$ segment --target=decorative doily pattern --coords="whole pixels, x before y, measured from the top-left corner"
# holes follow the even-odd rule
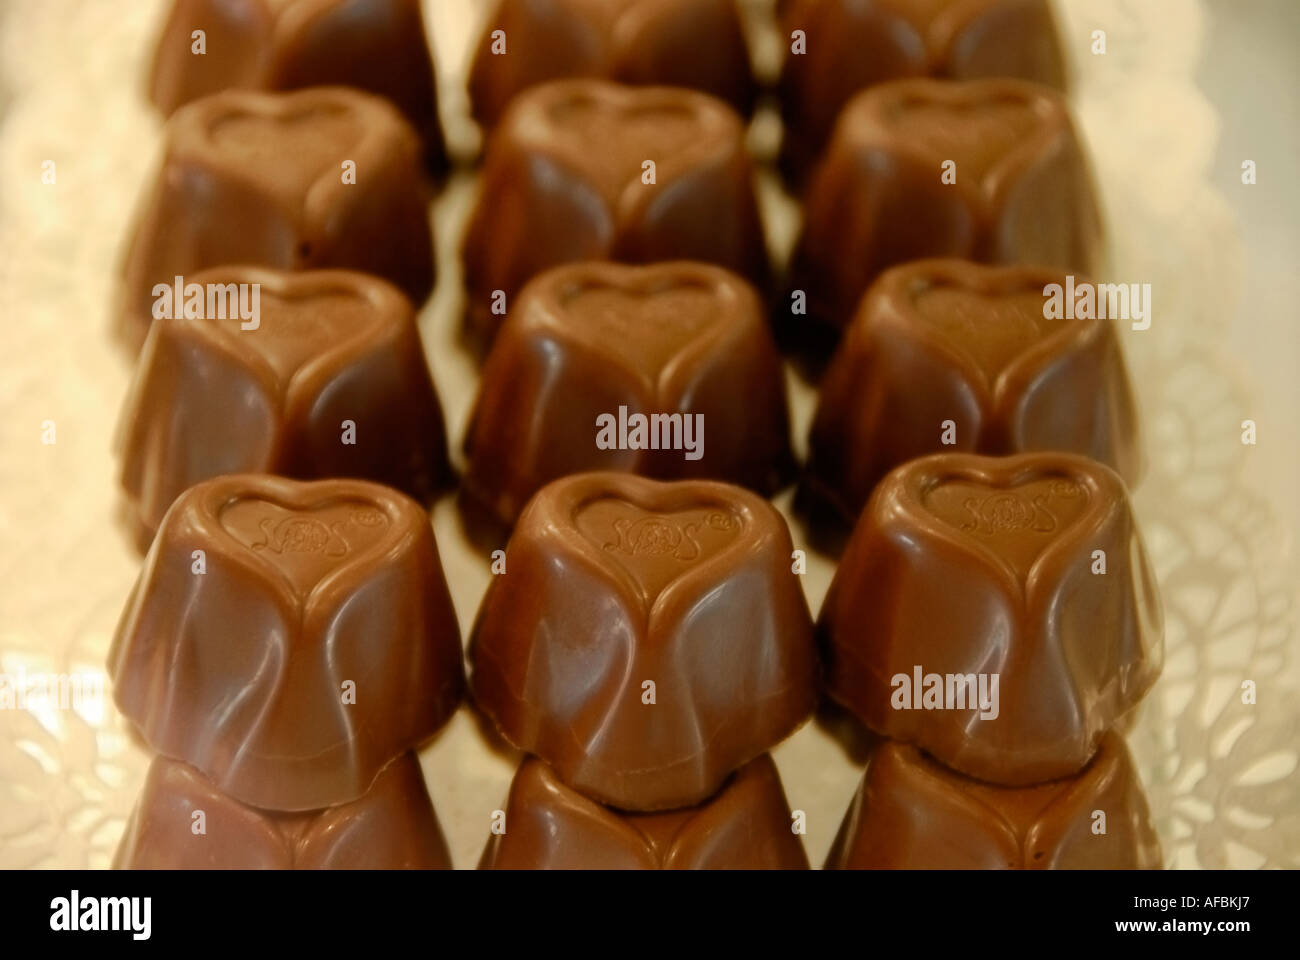
[[[1246,279],[1232,207],[1209,183],[1219,119],[1192,82],[1206,24],[1201,0],[1073,0],[1060,4],[1062,26],[1076,63],[1075,108],[1093,157],[1110,227],[1113,279],[1153,284],[1155,314],[1150,331],[1122,331],[1143,412],[1149,468],[1135,501],[1162,590],[1168,626],[1166,669],[1130,737],[1170,867],[1300,866],[1300,695],[1293,635],[1295,570],[1269,504],[1251,491],[1249,451],[1238,435],[1249,408],[1220,336]],[[108,338],[108,312],[120,244],[158,145],[158,123],[142,100],[143,70],[166,0],[41,0],[0,6],[0,303],[9,327],[0,369],[0,624],[0,675],[104,677],[103,663],[115,621],[139,566],[120,527],[111,440],[129,369]],[[107,867],[149,759],[106,696],[66,710],[36,696],[21,709],[0,709],[0,867]],[[497,753],[464,709],[421,758],[456,864],[473,866],[518,758]],[[462,425],[473,391],[474,364],[452,347],[460,294],[457,240],[473,195],[473,177],[458,175],[437,206],[441,287],[421,318],[431,363],[453,430]],[[775,752],[792,806],[808,812],[808,853],[815,864],[824,857],[860,773],[827,731],[811,723]],[[463,140],[465,97],[455,83],[484,6],[474,0],[438,0],[426,10],[438,50],[452,143]],[[489,573],[464,541],[446,500],[433,520],[463,629],[467,630]],[[831,561],[813,556],[805,585],[815,609],[830,579]],[[792,206],[769,196],[770,229],[779,242],[793,233]],[[795,430],[806,432],[813,392],[795,381]],[[758,37],[761,65],[771,70],[782,44],[771,32]],[[745,0],[756,25],[769,15],[770,0]],[[1090,53],[1092,31],[1106,30],[1107,54]],[[1255,683],[1255,704],[1242,703],[1243,681]],[[55,184],[40,181],[47,160],[54,160]],[[41,443],[47,421],[54,421],[56,443]]]

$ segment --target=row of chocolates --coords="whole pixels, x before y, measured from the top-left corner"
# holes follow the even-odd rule
[[[660,482],[620,473],[579,474],[545,486],[524,510],[473,626],[469,655],[473,700],[511,744],[540,758],[523,765],[484,857],[485,866],[605,866],[629,862],[628,839],[643,836],[663,865],[797,866],[803,855],[769,751],[813,714],[824,678],[828,693],[881,736],[831,862],[844,866],[1155,866],[1159,858],[1136,774],[1114,729],[1127,721],[1160,671],[1160,606],[1120,482],[1111,471],[1079,456],[1041,454],[992,459],[952,453],[916,460],[888,475],[862,517],[814,631],[783,519],[766,501],[738,487],[704,481]],[[115,638],[110,663],[117,703],[159,755],[118,861],[125,866],[260,865],[284,854],[300,865],[438,866],[441,837],[412,751],[448,720],[464,689],[459,632],[425,511],[399,492],[360,481],[299,482],[251,474],[207,480],[186,491],[167,512]],[[1038,855],[995,865],[989,851],[1005,851],[1007,829]],[[910,816],[915,828],[898,833],[883,825]],[[1109,822],[1100,835],[1090,828],[1099,809]],[[572,829],[557,840],[538,821]],[[195,811],[204,811],[206,830],[193,832]],[[411,831],[406,844],[384,830]]]

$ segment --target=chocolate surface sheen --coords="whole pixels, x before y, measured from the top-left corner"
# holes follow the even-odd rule
[[[807,488],[852,525],[879,479],[893,467],[921,455],[949,450],[995,455],[1054,450],[1084,454],[1113,467],[1130,486],[1140,478],[1141,454],[1132,391],[1114,326],[1111,319],[1047,317],[1044,289],[1053,283],[1065,288],[1067,277],[1060,271],[1028,267],[989,267],[958,260],[929,260],[890,269],[871,287],[825,374],[811,433]],[[953,431],[951,445],[942,443],[947,421]]]
[[[818,626],[828,671],[828,693],[879,734],[920,746],[946,766],[979,779],[1014,787],[1072,775],[1089,760],[1104,732],[1136,706],[1158,677],[1163,655],[1163,619],[1158,593],[1121,481],[1109,468],[1073,454],[1030,454],[1001,458],[942,453],[911,461],[884,478],[861,516],[823,605]],[[987,691],[993,709],[980,703]]]
[[[643,814],[625,813],[600,805],[565,785],[543,761],[526,758],[515,775],[506,808],[505,833],[492,835],[481,858],[479,869],[555,870],[560,869],[626,870],[647,869],[809,869],[800,838],[792,832],[790,810],[774,763],[766,753],[736,771],[717,795],[696,806],[667,812]]]
[[[865,88],[890,80],[927,76],[957,80],[1003,77],[1023,79],[1062,89],[1066,86],[1064,60],[1048,0],[782,0],[777,10],[786,44],[796,29],[804,32],[806,51],[800,54],[787,53],[781,80],[781,99],[786,133],[782,149],[782,165],[788,177],[798,182],[810,171],[830,137],[837,116],[851,97]]]
[[[662,87],[633,87],[592,80],[567,80],[538,85],[517,97],[488,143],[480,198],[469,226],[464,249],[468,302],[466,319],[471,340],[490,341],[502,319],[495,290],[504,294],[507,313],[526,280],[552,266],[582,260],[614,260],[635,264],[688,258],[725,266],[764,288],[768,279],[768,259],[740,117],[719,100],[687,90]]]
[[[886,267],[926,257],[958,257],[982,262],[1033,264],[1087,274],[1095,273],[1101,253],[1101,228],[1089,167],[1077,139],[1064,98],[1048,88],[1016,80],[949,82],[920,79],[883,84],[856,96],[841,115],[830,146],[808,189],[803,230],[791,263],[791,287],[807,294],[806,316],[788,316],[792,336],[803,338],[834,336],[850,321],[866,288]]]
[[[441,408],[425,361],[411,304],[396,288],[374,276],[345,271],[284,272],[252,267],[221,267],[194,275],[196,285],[259,285],[260,316],[253,323],[234,310],[197,318],[178,317],[155,320],[143,351],[121,425],[122,482],[138,523],[137,538],[146,547],[168,506],[186,487],[226,473],[272,473],[305,479],[350,476],[384,482],[423,500],[451,478]],[[344,423],[350,421],[353,442],[343,443]]]
[[[598,473],[567,477],[543,488],[524,511],[505,552],[506,573],[494,577],[478,614],[470,649],[474,698],[509,741],[549,762],[566,784],[600,802],[629,810],[657,810],[698,804],[717,791],[727,775],[789,735],[809,716],[817,697],[817,665],[808,610],[797,575],[791,572],[791,541],[783,519],[768,502],[738,487],[696,480],[667,484],[626,474]]]
[[[501,0],[487,23],[470,71],[469,90],[475,119],[489,127],[497,123],[511,99],[530,86],[552,80],[580,77],[600,78],[632,85],[656,85],[692,88],[725,100],[743,114],[751,108],[755,93],[746,42],[735,0]]]
[[[885,740],[875,750],[826,862],[826,869],[1159,869],[1162,859],[1142,787],[1123,739],[1113,732],[1105,735],[1087,766],[1073,777],[1028,787],[1000,787],[970,779],[943,767],[914,747]],[[1096,812],[1105,814],[1104,832],[1094,829],[1101,824]]]
[[[121,334],[129,344],[142,343],[153,315],[155,287],[218,265],[243,264],[289,269],[346,268],[379,275],[393,282],[418,305],[431,293],[434,277],[432,237],[427,212],[429,196],[421,167],[419,142],[408,124],[387,100],[340,87],[277,94],[232,90],[206,97],[177,110],[167,125],[161,172],[148,197],[125,261]]]
[[[768,496],[786,483],[793,474],[784,372],[759,299],[747,282],[723,269],[697,263],[677,262],[640,267],[586,262],[553,269],[531,281],[520,295],[488,358],[466,442],[469,460],[464,488],[504,524],[512,524],[529,498],[547,482],[567,474],[595,470],[624,470],[663,479],[709,478],[738,483]],[[643,417],[651,431],[613,449],[598,447],[599,417],[617,417],[623,407],[628,417]]]
[[[401,111],[426,144],[430,164],[440,168],[445,162],[437,109],[435,76],[419,0],[176,0],[161,35],[153,63],[149,95],[164,115],[195,99],[230,88],[279,91],[326,85],[349,86],[387,98]],[[204,32],[204,52],[195,54],[195,30]]]
[[[351,801],[364,794],[383,765],[431,735],[454,712],[464,687],[458,627],[427,515],[419,505],[389,488],[367,482],[336,480],[303,483],[267,476],[235,475],[199,483],[180,496],[166,514],[120,623],[108,658],[116,703],[155,751],[197,767],[223,792],[246,804],[286,811],[309,810]]]
[[[250,807],[224,794],[195,768],[165,757],[155,757],[115,858],[116,869],[451,869],[451,859],[415,754],[408,751],[383,768],[368,791],[355,801],[315,811],[283,813]]]

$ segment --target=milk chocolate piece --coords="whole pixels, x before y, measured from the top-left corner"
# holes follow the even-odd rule
[[[505,552],[506,573],[494,577],[480,610],[471,642],[472,688],[476,701],[511,743],[548,761],[565,783],[593,799],[627,810],[657,810],[698,804],[717,791],[728,774],[790,735],[810,714],[817,698],[817,667],[809,614],[798,577],[791,573],[792,544],[783,519],[768,502],[738,487],[703,481],[664,483],[621,473],[592,473],[568,477],[544,487],[525,509]]]
[[[1103,734],[1136,705],[1158,677],[1163,655],[1163,620],[1158,594],[1121,480],[1109,468],[1074,454],[1026,454],[1004,458],[944,453],[912,461],[892,472],[877,487],[855,530],[822,608],[818,628],[827,664],[829,694],[882,736],[917,744],[950,768],[989,782],[1019,786],[1073,775],[1089,760]]]
[[[352,87],[387,98],[401,111],[426,144],[429,163],[439,169],[446,163],[438,118],[435,73],[418,0],[176,0],[161,35],[153,63],[150,94],[155,105],[166,115],[192,100],[230,88],[282,91],[325,85]],[[202,55],[195,53],[195,30],[204,31]]]
[[[506,525],[513,523],[529,498],[547,482],[567,474],[593,470],[624,470],[663,479],[709,478],[737,483],[769,496],[790,480],[793,470],[783,368],[758,296],[741,278],[720,268],[685,261],[638,267],[590,262],[556,268],[532,280],[521,293],[487,361],[466,444],[470,458],[464,489]],[[627,445],[645,443],[645,449],[602,449],[597,445],[599,417],[630,423]],[[638,417],[646,420],[646,437],[633,436]]]
[[[547,81],[581,77],[599,78],[632,85],[656,85],[692,88],[727,101],[737,110],[747,114],[753,103],[755,88],[740,14],[734,0],[501,0],[487,23],[470,71],[469,88],[474,116],[487,127],[497,123],[511,99],[528,87]]]
[[[479,869],[594,869],[598,870],[773,869],[808,869],[808,861],[799,837],[792,832],[791,814],[776,767],[766,753],[736,771],[719,793],[696,806],[667,812],[631,814],[604,807],[565,785],[543,761],[526,758],[515,775],[505,812],[505,833],[491,836],[482,856]]]
[[[795,182],[802,182],[824,149],[841,109],[861,90],[886,81],[923,76],[959,80],[1004,77],[1038,82],[1063,91],[1066,85],[1064,61],[1049,0],[782,0],[778,10],[784,40],[788,45],[795,30],[804,32],[805,53],[787,54],[781,80],[782,110],[786,133],[780,156],[784,172]]]
[[[1101,246],[1100,222],[1089,170],[1062,97],[1048,88],[1013,80],[946,82],[923,79],[887,83],[856,96],[843,111],[828,151],[809,187],[802,234],[792,261],[792,287],[807,294],[807,315],[792,315],[788,321],[800,337],[834,336],[849,323],[866,288],[890,265],[927,257],[951,256],[991,263],[1033,264],[1087,274],[1096,272]]]
[[[451,869],[451,859],[415,754],[407,751],[384,768],[364,796],[349,803],[301,813],[269,811],[246,805],[223,793],[197,769],[166,757],[155,757],[115,858],[116,869]],[[195,832],[200,821],[204,831]]]
[[[395,283],[418,305],[432,292],[434,274],[433,245],[427,210],[429,197],[420,162],[420,145],[409,125],[386,100],[344,88],[315,88],[295,93],[274,94],[232,90],[203,98],[178,110],[169,121],[161,172],[140,220],[124,266],[124,307],[119,320],[125,340],[138,346],[146,334],[155,307],[156,285],[172,285],[177,275],[188,281],[202,269],[229,264],[247,264],[297,270],[336,267],[374,273]]]
[[[1146,798],[1123,739],[1113,732],[1102,737],[1096,754],[1082,771],[1070,778],[1027,787],[999,787],[962,776],[942,766],[912,746],[885,741],[875,751],[826,862],[826,869],[1158,869],[1162,865],[1158,840],[1151,825]],[[1105,833],[1095,833],[1096,810],[1105,814]]]
[[[1044,290],[1055,283],[1065,290],[1068,278],[1060,271],[1028,267],[988,267],[957,260],[919,261],[886,271],[870,289],[826,372],[811,433],[806,488],[852,525],[879,479],[897,465],[924,454],[946,450],[998,454],[1054,450],[1084,454],[1111,466],[1132,486],[1139,478],[1141,463],[1137,421],[1129,380],[1114,327],[1109,319],[1050,318]],[[945,421],[951,421],[952,443],[944,445]]]
[[[305,483],[267,476],[237,475],[206,481],[183,492],[166,514],[120,623],[108,659],[117,704],[155,751],[197,767],[219,790],[246,804],[284,811],[310,810],[352,801],[364,794],[382,767],[432,734],[454,712],[464,687],[458,627],[428,518],[421,506],[387,487],[360,481],[334,480]]]
[[[259,317],[247,322],[237,310],[223,309],[209,318],[174,317],[155,321],[139,363],[122,424],[123,483],[137,523],[137,540],[146,548],[166,509],[181,491],[203,480],[228,473],[273,473],[305,479],[353,476],[383,482],[424,500],[451,478],[441,408],[425,362],[411,304],[396,288],[374,276],[345,271],[284,272],[250,267],[219,267],[192,277],[198,291],[212,284],[258,285]],[[353,442],[342,442],[347,429]]]
[[[582,260],[611,260],[640,263],[677,259],[703,260],[732,269],[763,288],[767,282],[768,259],[740,117],[719,100],[687,90],[659,87],[631,87],[594,80],[568,80],[539,85],[518,96],[488,143],[481,196],[469,227],[464,250],[468,296],[467,323],[472,340],[490,341],[501,321],[499,290],[509,311],[526,280],[551,266]]]

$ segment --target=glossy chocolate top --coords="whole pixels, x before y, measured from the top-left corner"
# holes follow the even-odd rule
[[[799,837],[793,833],[791,816],[777,770],[769,755],[764,754],[736,771],[718,793],[697,806],[663,813],[628,814],[600,805],[565,785],[543,761],[526,758],[514,778],[505,812],[505,833],[493,835],[483,852],[479,869],[808,869],[808,862]]]
[[[1026,454],[1002,459],[943,453],[912,461],[889,474],[877,488],[859,522],[824,603],[818,624],[828,663],[828,692],[879,734],[921,746],[947,766],[986,781],[1017,786],[1073,775],[1088,761],[1102,735],[1138,703],[1159,675],[1163,654],[1163,622],[1158,592],[1120,480],[1108,467],[1067,454]]]
[[[1068,278],[1064,271],[1033,267],[993,267],[960,260],[923,260],[887,270],[870,289],[827,370],[811,435],[809,478],[849,522],[857,517],[876,483],[889,469],[917,456],[945,451],[943,423],[952,421],[951,450],[995,454],[1057,449],[1087,455],[1116,469],[1129,485],[1138,481],[1142,463],[1138,425],[1130,383],[1112,321],[1104,316],[1071,316],[1048,309],[1047,288],[1090,283],[1085,277]]]
[[[716,99],[682,89],[667,87],[635,87],[592,80],[565,80],[538,86],[513,103],[505,131],[497,135],[491,143],[511,144],[511,148],[542,155],[557,165],[579,173],[587,186],[598,193],[608,208],[637,207],[649,202],[654,192],[642,189],[643,162],[655,159],[658,176],[669,180],[673,174],[729,157],[743,137],[743,123],[737,115]]]
[[[173,116],[168,127],[168,158],[180,162],[192,160],[211,164],[232,177],[249,177],[303,217],[321,213],[329,206],[328,194],[347,195],[339,173],[343,159],[383,161],[383,154],[396,148],[410,131],[385,101],[344,87],[327,87],[282,94],[232,90],[206,97]]]
[[[247,804],[285,811],[307,810],[354,800],[367,790],[380,768],[433,733],[454,711],[464,688],[459,632],[427,515],[419,505],[390,488],[359,481],[334,480],[303,483],[267,476],[235,475],[199,483],[180,496],[166,514],[120,623],[108,659],[116,701],[154,750],[195,766],[213,781],[216,788]]]
[[[999,79],[954,83],[918,78],[881,85],[855,97],[840,116],[835,132],[841,148],[864,149],[885,145],[932,164],[937,176],[943,161],[952,159],[957,165],[956,187],[964,192],[977,191],[995,201],[996,195],[1050,146],[1063,130],[1072,130],[1067,103],[1060,94],[1046,87],[1017,80]]]
[[[734,0],[522,0],[500,0],[486,25],[470,71],[469,89],[475,117],[487,126],[495,124],[515,95],[541,82],[570,77],[594,77],[630,84],[692,88],[719,97],[744,113],[751,106],[755,90],[739,11]]]
[[[155,320],[124,410],[118,444],[123,461],[122,483],[138,517],[146,546],[168,506],[187,486],[225,473],[264,472],[303,478],[354,476],[381,481],[424,499],[449,479],[441,408],[427,368],[411,304],[399,290],[375,276],[347,271],[288,272],[237,266],[203,271],[188,280],[202,296],[210,288],[249,291],[242,303],[258,305],[253,320],[224,303],[209,316],[206,300],[200,316],[187,316],[178,303],[173,316]]]
[[[1143,790],[1122,737],[1113,732],[1105,735],[1087,766],[1073,777],[1020,788],[999,787],[963,776],[939,764],[913,746],[884,741],[873,751],[867,769],[827,860],[827,869],[1159,869],[1162,859]]]
[[[670,262],[641,267],[589,262],[556,268],[534,279],[522,292],[488,359],[466,442],[470,460],[464,487],[507,525],[514,521],[529,498],[544,484],[565,474],[602,469],[625,470],[664,479],[699,477],[731,481],[770,495],[790,479],[793,472],[783,369],[759,299],[749,283],[724,269],[694,262]],[[631,417],[671,415],[688,418],[693,448],[662,448],[657,436],[642,449],[597,444],[601,416],[618,416],[621,408]],[[534,411],[525,424],[520,424],[519,409]]]
[[[407,751],[382,769],[364,795],[350,803],[302,813],[281,813],[250,807],[221,792],[195,768],[161,756],[154,759],[113,863],[116,869],[451,869],[452,863],[415,754]]]
[[[474,698],[511,743],[548,761],[567,784],[594,799],[628,810],[657,810],[696,804],[710,796],[733,770],[785,738],[808,717],[817,698],[817,668],[806,601],[791,565],[792,543],[782,518],[766,501],[740,488],[697,480],[666,484],[626,474],[598,473],[567,477],[543,488],[525,510],[505,552],[506,572],[495,577],[483,602],[470,644]]]

